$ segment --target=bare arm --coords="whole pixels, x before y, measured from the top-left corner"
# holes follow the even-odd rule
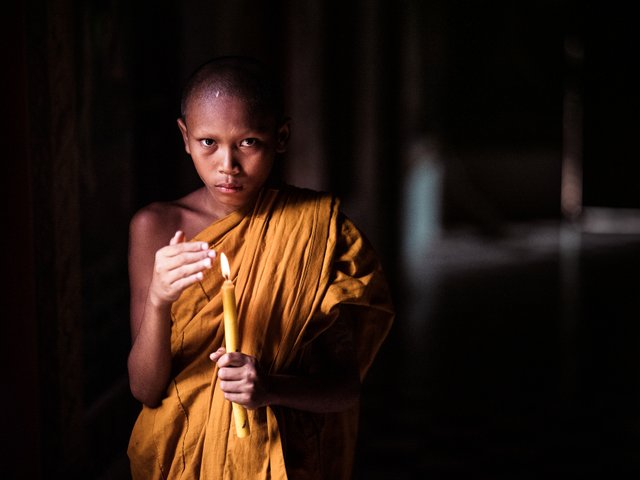
[[[211,359],[216,362],[220,368],[218,376],[221,380],[221,387],[227,399],[253,409],[267,405],[277,405],[312,412],[331,412],[344,410],[352,406],[358,401],[360,392],[360,381],[352,336],[346,323],[341,320],[315,340],[313,365],[309,373],[303,376],[285,375],[274,375],[266,376],[261,373],[255,358],[239,353],[226,354],[223,348],[211,354]]]
[[[128,360],[128,370],[131,391],[135,398],[149,406],[157,406],[161,401],[169,381],[171,370],[171,353],[170,342],[171,324],[170,311],[171,305],[186,287],[201,279],[204,270],[211,267],[211,260],[215,252],[208,250],[208,244],[200,242],[185,242],[184,234],[180,231],[176,232],[166,245],[167,233],[161,218],[153,212],[144,211],[135,216],[130,225],[129,270],[131,294],[131,308],[130,312],[132,344]]]

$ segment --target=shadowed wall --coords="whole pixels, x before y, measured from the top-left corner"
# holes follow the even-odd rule
[[[125,362],[129,347],[127,261],[127,229],[132,213],[150,201],[175,199],[200,185],[175,127],[181,84],[192,69],[215,54],[250,54],[273,64],[285,83],[294,136],[282,170],[289,182],[339,193],[345,210],[361,226],[379,251],[398,306],[398,321],[366,384],[357,472],[362,479],[390,473],[400,460],[407,475],[518,467],[526,471],[535,463],[582,472],[582,444],[564,457],[556,452],[540,457],[544,434],[534,424],[555,414],[565,418],[553,425],[564,439],[585,431],[601,439],[584,419],[602,414],[593,404],[579,410],[575,396],[564,395],[562,408],[531,409],[530,385],[509,370],[510,361],[537,362],[541,344],[551,353],[536,368],[524,369],[526,378],[542,377],[542,392],[551,396],[572,386],[578,393],[590,371],[605,379],[592,343],[601,329],[609,335],[604,366],[635,362],[632,319],[638,308],[626,281],[604,282],[630,271],[625,260],[639,253],[632,237],[608,240],[551,235],[554,254],[539,253],[538,222],[562,223],[560,197],[567,124],[564,100],[568,86],[577,92],[585,122],[568,127],[584,133],[582,161],[585,205],[640,209],[634,138],[638,100],[635,20],[617,2],[495,2],[491,5],[459,1],[258,2],[29,0],[6,11],[2,46],[9,69],[3,90],[12,121],[7,130],[3,182],[7,278],[12,278],[4,363],[14,395],[7,425],[16,433],[9,449],[25,478],[127,478],[126,443],[138,406],[129,394]],[[637,371],[630,367],[615,374],[607,405],[629,406],[637,396]],[[616,466],[637,466],[630,447],[637,444],[638,431],[617,429],[625,416],[605,415],[597,427],[626,434]],[[492,455],[506,455],[505,464],[483,464],[479,443]],[[580,65],[567,62],[567,38],[576,49]],[[389,435],[399,426],[422,429],[423,434]],[[474,386],[486,389],[478,399],[468,395]],[[527,234],[513,234],[514,223],[530,229]],[[399,398],[414,409],[398,413]],[[494,422],[485,420],[493,412],[505,413]],[[499,397],[509,398],[508,408],[496,404]],[[515,339],[525,346],[504,350]],[[480,365],[497,373],[484,377]],[[397,362],[407,369],[396,376]],[[516,311],[519,324],[509,322]]]

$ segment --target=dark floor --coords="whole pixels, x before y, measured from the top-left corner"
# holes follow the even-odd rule
[[[640,466],[640,235],[587,234],[554,224],[514,226],[505,238],[483,238],[467,233],[449,234],[433,244],[424,261],[424,269],[406,281],[403,298],[398,296],[398,317],[391,336],[374,364],[365,386],[356,479],[467,478],[471,479],[606,478],[639,478]]]

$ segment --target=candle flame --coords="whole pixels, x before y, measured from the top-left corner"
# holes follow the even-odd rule
[[[231,279],[230,278],[230,269],[228,261],[226,256],[223,252],[220,255],[220,262],[221,270],[223,277],[227,280]]]

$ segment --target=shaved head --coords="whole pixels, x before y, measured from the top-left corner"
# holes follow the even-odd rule
[[[216,97],[232,97],[237,98],[245,102],[253,114],[273,117],[275,121],[280,122],[284,116],[283,105],[283,95],[279,84],[266,66],[252,58],[235,56],[216,57],[202,65],[189,77],[183,90],[181,104],[181,117],[186,121],[190,105],[194,102],[204,102]]]

